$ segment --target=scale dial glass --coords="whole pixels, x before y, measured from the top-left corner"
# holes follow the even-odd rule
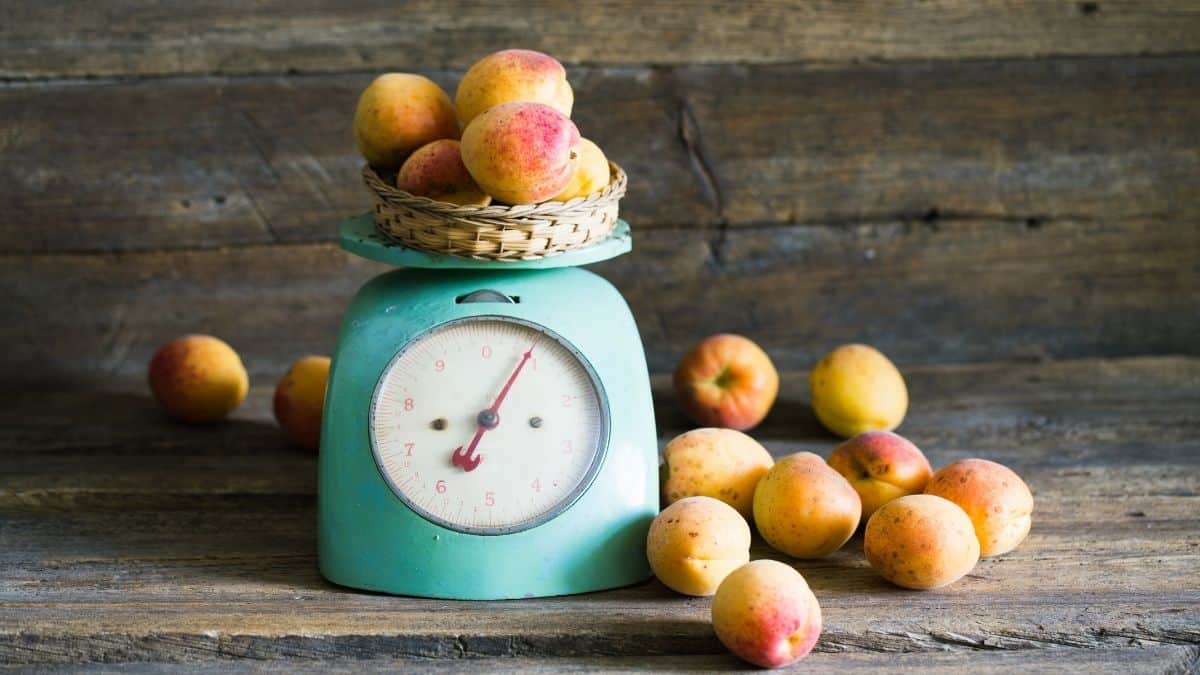
[[[445,323],[415,338],[393,358],[378,381],[371,404],[369,434],[376,463],[395,494],[417,513],[439,526],[471,534],[505,534],[531,528],[548,521],[570,506],[588,487],[599,468],[608,442],[609,417],[606,396],[591,366],[573,345],[544,327],[508,317],[490,316],[460,319]]]

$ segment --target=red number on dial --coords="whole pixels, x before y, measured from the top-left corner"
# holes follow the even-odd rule
[[[491,507],[495,505],[494,493],[489,491],[485,493],[485,506]]]
[[[445,371],[445,363],[443,359],[439,359],[435,361],[435,371],[440,372]]]
[[[414,442],[407,442],[403,444],[406,449],[406,456],[411,457],[414,446]]]
[[[535,478],[531,485],[532,488],[536,491],[540,492],[541,487],[540,482],[540,480]]]
[[[486,359],[491,357],[493,352],[492,348],[488,345],[484,345],[481,349],[481,353],[482,357]]]
[[[413,398],[406,398],[403,403],[404,411],[413,411],[415,404]]]
[[[445,480],[439,480],[435,485],[436,492],[440,494],[446,492],[447,486]]]

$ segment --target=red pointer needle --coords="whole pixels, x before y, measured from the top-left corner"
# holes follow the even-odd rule
[[[491,406],[480,413],[478,417],[478,430],[464,451],[462,445],[453,452],[451,460],[454,465],[461,467],[464,471],[469,472],[477,468],[482,458],[474,454],[477,447],[482,437],[488,430],[496,428],[499,423],[499,409],[524,366],[532,356],[533,349],[540,339],[540,335],[523,355],[520,361]]]
[[[475,450],[480,440],[488,428],[483,426],[479,426],[475,435],[468,445],[464,453],[462,445],[454,451],[452,455],[452,463],[460,467],[465,471],[469,472],[474,470],[478,466],[481,461],[481,457],[474,455]]]

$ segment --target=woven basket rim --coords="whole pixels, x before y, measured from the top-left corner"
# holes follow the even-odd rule
[[[565,202],[549,201],[536,204],[510,205],[458,205],[411,194],[394,186],[394,176],[389,173],[381,176],[371,165],[363,165],[362,177],[374,201],[374,218],[377,231],[388,240],[409,248],[458,257],[491,260],[529,260],[551,256],[593,245],[607,239],[617,225],[620,199],[625,195],[627,177],[622,168],[610,160],[608,164],[610,179],[604,189]]]
[[[510,205],[493,203],[486,206],[452,204],[413,194],[396,187],[392,181],[385,180],[374,167],[364,163],[362,173],[366,185],[381,198],[389,202],[403,202],[405,206],[441,215],[462,217],[474,219],[484,218],[504,221],[508,218],[548,217],[578,208],[585,203],[601,202],[624,197],[627,185],[627,176],[623,169],[612,160],[608,160],[610,172],[610,180],[603,190],[564,202],[550,201],[533,204]],[[495,223],[511,227],[519,226],[519,221]]]

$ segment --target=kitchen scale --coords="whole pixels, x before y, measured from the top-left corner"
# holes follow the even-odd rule
[[[318,520],[320,570],[329,581],[350,587],[413,596],[479,600],[564,595],[629,585],[650,577],[644,542],[649,524],[658,511],[657,440],[643,344],[628,305],[612,284],[578,266],[615,257],[631,250],[631,233],[623,221],[605,241],[546,258],[515,262],[470,259],[401,248],[378,233],[369,213],[341,223],[341,247],[362,257],[400,267],[364,284],[348,307],[335,348],[325,404],[319,462]]]

